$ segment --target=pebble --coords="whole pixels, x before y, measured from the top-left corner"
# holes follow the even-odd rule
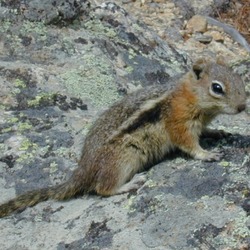
[[[208,31],[204,33],[205,36],[209,36],[213,38],[213,40],[217,41],[215,42],[219,42],[223,43],[224,41],[224,37],[220,32],[213,30],[209,31]]]
[[[203,33],[207,31],[207,21],[203,16],[197,15],[195,15],[187,22],[186,27],[186,28],[190,33],[194,33],[198,32]]]
[[[210,43],[212,41],[213,37],[208,35],[205,35],[200,33],[196,33],[193,35],[194,39],[195,39],[200,42],[206,44]]]

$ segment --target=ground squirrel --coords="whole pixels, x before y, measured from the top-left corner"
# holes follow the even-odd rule
[[[210,152],[202,148],[199,143],[199,137],[203,134],[209,134],[213,136],[221,132],[210,131],[205,128],[214,117],[220,114],[237,114],[246,108],[246,97],[244,85],[240,77],[220,62],[214,63],[199,58],[193,65],[191,70],[183,76],[165,85],[152,86],[142,89],[127,96],[113,105],[98,118],[86,137],[78,167],[73,173],[70,179],[64,183],[56,186],[28,192],[13,199],[0,206],[0,217],[4,217],[16,210],[20,211],[27,207],[49,199],[64,200],[85,193],[94,192],[99,195],[108,196],[128,191],[136,184],[136,178],[131,179],[137,173],[142,171],[146,168],[152,166],[162,160],[171,149],[178,148],[197,159],[206,160],[219,160],[222,156],[220,152]]]

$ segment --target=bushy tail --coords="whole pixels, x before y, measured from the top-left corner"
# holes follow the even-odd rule
[[[21,211],[25,209],[25,208],[29,206],[33,206],[38,203],[49,199],[49,194],[48,196],[49,190],[50,189],[45,189],[47,188],[43,189],[28,192],[17,197],[1,205],[0,206],[0,218],[7,216],[13,212],[17,210]]]
[[[78,183],[71,180],[67,182],[54,187],[41,189],[36,190],[28,192],[18,196],[15,198],[1,205],[0,206],[0,218],[7,216],[16,211],[23,211],[26,207],[30,207],[35,205],[40,202],[45,201],[49,199],[62,200],[68,199],[74,196],[79,193],[80,193],[82,187]]]

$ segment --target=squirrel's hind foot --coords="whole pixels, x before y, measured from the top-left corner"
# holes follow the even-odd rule
[[[146,172],[142,172],[135,175],[130,181],[126,183],[117,190],[116,194],[120,194],[128,192],[139,189],[146,181],[147,179],[147,174]]]

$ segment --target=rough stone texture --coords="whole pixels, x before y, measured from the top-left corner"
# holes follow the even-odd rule
[[[209,32],[205,32],[204,35],[211,36],[215,41],[223,43],[224,41],[224,37],[220,32],[216,31],[207,31]]]
[[[188,32],[193,33],[198,32],[203,33],[207,31],[207,23],[206,19],[202,16],[198,15],[194,15],[190,20],[189,19],[186,26],[186,30],[187,28]]]
[[[65,1],[64,9],[62,5],[63,1],[12,1],[1,1],[0,17],[5,17],[0,23],[0,201],[4,201],[28,190],[59,183],[67,179],[72,171],[76,167],[84,137],[92,123],[100,111],[129,91],[150,84],[167,84],[168,78],[184,72],[190,64],[190,58],[203,54],[212,57],[219,51],[224,55],[233,57],[237,51],[241,61],[232,63],[234,70],[241,74],[246,83],[246,88],[250,93],[250,61],[238,47],[225,41],[226,45],[213,41],[208,45],[189,39],[179,40],[158,28],[158,18],[154,24],[149,15],[147,20],[152,22],[151,26],[137,20],[136,8],[140,5],[140,0],[123,5],[127,10],[115,4],[89,5],[88,1]],[[219,141],[208,139],[202,141],[203,146],[210,149],[217,148],[223,150],[225,156],[220,162],[206,163],[190,159],[181,152],[176,152],[163,162],[148,171],[148,180],[138,191],[106,198],[90,195],[64,202],[47,201],[22,212],[0,220],[1,237],[0,241],[1,249],[59,249],[129,249],[184,250],[203,249],[234,250],[250,248],[249,214],[250,210],[249,170],[250,166],[250,126],[249,115],[243,113],[236,116],[221,116],[213,122],[213,127],[226,130],[234,135]],[[148,8],[152,19],[155,8],[159,9],[157,16],[161,16],[160,8],[164,1],[151,2],[150,6],[146,1],[144,8]],[[177,15],[176,2],[167,5]],[[46,15],[47,9],[51,10],[50,15]],[[166,11],[165,16],[173,17]],[[180,5],[187,1],[178,1]],[[176,51],[175,47],[183,48]],[[158,33],[162,32],[164,39]]]
[[[14,1],[4,0],[1,3],[1,7],[3,11],[1,11],[0,18],[3,19],[7,17],[14,19],[18,18],[25,19],[32,21],[41,21],[47,24],[62,24],[64,25],[74,20],[81,15],[82,16],[88,15],[90,7],[90,2],[87,0],[46,0],[42,1],[36,0],[18,1],[12,0]]]
[[[203,15],[209,15],[213,16],[216,10],[222,9],[227,7],[230,1],[228,0],[214,0],[202,1],[196,0],[188,1],[190,0],[185,0],[177,1],[179,0],[174,0],[174,2],[180,9],[183,16],[187,19],[191,18],[192,16],[196,14]]]
[[[116,2],[120,4],[124,8],[138,19],[144,22],[158,34],[162,38],[170,44],[182,51],[188,51],[189,56],[192,58],[196,58],[205,55],[213,60],[218,54],[222,54],[229,61],[233,60],[237,61],[247,56],[247,51],[243,49],[241,45],[237,44],[231,36],[223,32],[223,29],[209,25],[207,30],[211,31],[218,30],[224,38],[224,43],[214,41],[210,42],[206,42],[204,45],[203,39],[199,42],[195,43],[195,39],[189,40],[190,36],[184,28],[186,22],[196,14],[214,17],[218,15],[218,11],[228,8],[229,4],[229,0],[212,0],[208,1],[204,0],[198,1],[175,0],[169,1],[155,1],[147,0],[143,1],[139,0],[135,1],[131,1],[117,0]],[[100,4],[106,1],[103,0],[95,0],[95,2]]]

